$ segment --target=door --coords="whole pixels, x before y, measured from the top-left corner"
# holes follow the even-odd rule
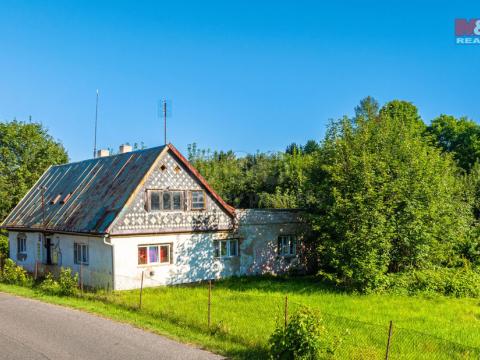
[[[52,243],[51,238],[47,238],[45,239],[46,257],[46,264],[48,265],[52,265]]]

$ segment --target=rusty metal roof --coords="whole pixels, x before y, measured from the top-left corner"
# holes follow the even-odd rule
[[[12,211],[2,224],[2,228],[13,229],[38,230],[43,229],[50,231],[101,234],[106,233],[108,228],[165,147],[165,146],[153,148],[50,167],[41,177],[35,185]],[[42,188],[44,188],[44,200],[45,217],[42,208]]]

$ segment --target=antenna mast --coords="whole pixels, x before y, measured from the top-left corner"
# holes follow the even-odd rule
[[[167,145],[167,101],[165,100],[163,100],[163,106],[164,124],[164,144]]]
[[[95,122],[94,139],[94,143],[93,158],[96,158],[97,148],[97,130],[98,112],[98,106],[99,92],[97,88],[96,93],[96,103],[95,118]]]

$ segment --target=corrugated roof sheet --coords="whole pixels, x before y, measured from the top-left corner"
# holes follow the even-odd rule
[[[144,176],[165,147],[161,146],[112,156],[104,157],[51,167],[42,176],[34,187],[27,194],[3,222],[2,228],[41,229],[45,228],[50,231],[88,233],[103,234],[121,210]],[[41,187],[45,187],[45,226],[43,222],[43,215],[41,201]]]

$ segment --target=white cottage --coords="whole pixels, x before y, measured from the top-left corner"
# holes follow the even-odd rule
[[[225,202],[173,145],[169,145],[136,151],[126,146],[121,147],[121,154],[110,156],[101,151],[98,158],[62,165],[50,167],[3,222],[2,227],[9,231],[10,257],[32,273],[57,272],[62,267],[69,267],[80,274],[85,285],[96,287],[106,287],[118,290],[138,288],[143,275],[145,286],[186,283],[229,276],[267,273],[280,273],[299,266],[300,243],[303,226],[298,212],[286,210],[236,210]]]

